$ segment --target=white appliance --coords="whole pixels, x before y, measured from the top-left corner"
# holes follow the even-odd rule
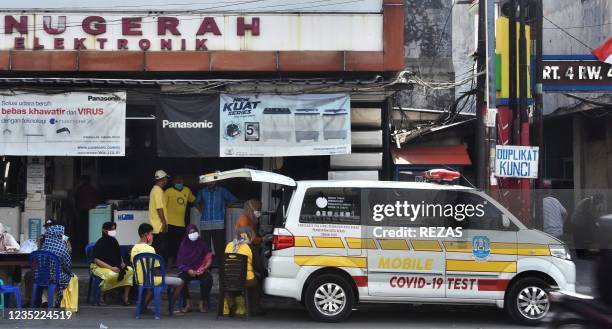
[[[296,109],[294,119],[295,125],[296,141],[299,142],[303,140],[308,140],[317,141],[319,137],[319,132],[321,129],[321,116],[317,109]]]
[[[22,213],[21,218],[21,223],[20,227],[21,231],[21,235],[23,235],[25,239],[29,239],[36,240],[42,233],[43,226],[46,219],[46,210],[27,210]]]
[[[18,240],[21,232],[20,228],[21,224],[20,222],[21,218],[21,212],[19,207],[0,207],[0,223],[2,223],[5,231],[9,233]]]
[[[265,108],[263,112],[263,117],[262,121],[263,129],[263,138],[265,141],[270,140],[284,140],[288,141],[290,140],[293,128],[291,125],[291,111],[287,108]]]
[[[117,230],[116,238],[120,245],[133,245],[139,240],[138,229],[139,225],[143,223],[149,223],[148,212],[147,210],[116,210],[113,215],[113,220],[117,226],[116,230]]]
[[[349,117],[347,112],[343,109],[326,109],[323,114],[323,135],[325,140],[334,139],[347,139],[347,131]]]
[[[376,170],[382,168],[382,152],[374,152],[372,153],[356,153],[337,155],[330,155],[330,167],[333,169],[345,169],[368,170]]]
[[[375,181],[379,180],[379,171],[328,171],[328,180],[370,180]]]

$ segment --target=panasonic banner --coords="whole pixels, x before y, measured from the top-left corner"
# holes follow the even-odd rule
[[[33,155],[40,156],[125,156],[125,146],[126,92],[102,93],[74,92],[52,94],[6,91],[0,95],[0,154],[23,156]]]
[[[220,157],[261,157],[346,154],[351,153],[350,112],[350,97],[346,94],[314,94],[288,95],[222,94],[220,104]]]
[[[160,157],[219,157],[219,96],[215,95],[159,95],[157,99],[157,152]]]
[[[539,147],[503,145],[496,145],[495,176],[500,177],[525,178],[537,178],[538,173]]]

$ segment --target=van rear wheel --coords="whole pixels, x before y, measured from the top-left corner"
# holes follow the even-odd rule
[[[550,303],[548,291],[550,287],[548,283],[538,278],[523,278],[513,284],[508,293],[505,303],[505,308],[512,319],[519,324],[533,326],[540,324],[541,322],[548,313],[550,309]]]
[[[316,321],[329,322],[338,322],[342,321],[348,317],[352,309],[354,302],[354,296],[352,288],[348,282],[342,276],[331,274],[325,274],[315,278],[308,286],[305,295],[304,303],[311,317]]]

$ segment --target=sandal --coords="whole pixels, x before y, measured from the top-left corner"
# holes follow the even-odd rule
[[[208,305],[204,306],[203,302],[202,304],[201,302],[198,306],[198,311],[201,313],[208,313]]]
[[[186,314],[181,311],[174,311],[173,310],[172,315],[177,316],[183,316]]]
[[[187,313],[192,312],[192,309],[189,305],[188,307],[184,307],[181,311],[183,313]]]
[[[120,305],[125,306],[131,306],[130,302],[128,301],[122,301],[122,304]]]
[[[107,306],[106,302],[103,300],[99,300],[98,302],[98,306]]]

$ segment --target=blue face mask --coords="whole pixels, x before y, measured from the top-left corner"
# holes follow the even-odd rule
[[[178,190],[182,190],[182,189],[184,185],[182,184],[174,184],[174,187]]]

